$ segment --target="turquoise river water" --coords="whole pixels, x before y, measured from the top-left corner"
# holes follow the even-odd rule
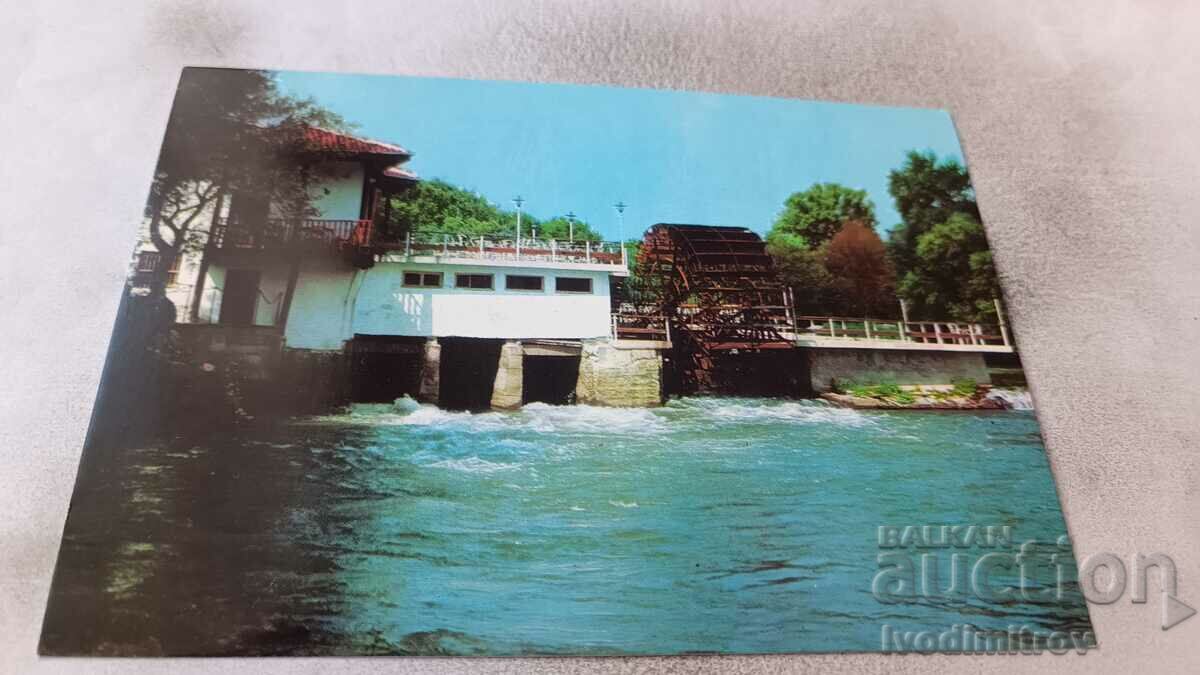
[[[1054,542],[1066,530],[1036,421],[1031,412],[861,412],[830,407],[820,402],[725,398],[675,399],[658,410],[529,405],[512,414],[449,412],[415,404],[357,405],[348,414],[295,420],[282,426],[138,448],[101,483],[120,500],[104,506],[101,491],[76,498],[47,625],[46,646],[54,649],[126,653],[642,654],[880,650],[881,626],[938,631],[957,623],[1003,630],[1016,623],[1051,630],[1089,629],[1087,610],[1072,585],[1062,600],[989,602],[966,596],[883,603],[873,593],[881,526],[941,524],[1008,525],[1015,539]],[[96,626],[82,639],[70,626],[89,621]]]

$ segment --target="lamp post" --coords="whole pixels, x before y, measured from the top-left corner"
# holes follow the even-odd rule
[[[576,215],[571,211],[564,216],[567,218],[569,225],[569,240],[573,243],[574,237],[573,231]]]
[[[512,200],[515,205],[517,210],[516,233],[516,253],[518,260],[520,256],[522,207],[526,200],[522,196],[518,195]]]
[[[614,208],[617,212],[618,216],[618,242],[621,249],[621,253],[622,261],[624,262],[626,255],[623,231],[623,214],[627,206],[623,201],[619,201],[614,204]]]

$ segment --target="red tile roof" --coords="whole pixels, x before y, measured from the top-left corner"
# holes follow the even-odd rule
[[[411,171],[398,165],[394,165],[384,169],[382,172],[385,177],[403,180],[417,180],[417,175]]]
[[[309,151],[358,155],[381,155],[411,157],[411,152],[400,146],[357,137],[316,127],[306,126],[304,130],[304,144]]]

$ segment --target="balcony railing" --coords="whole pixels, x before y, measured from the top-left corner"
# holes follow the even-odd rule
[[[369,246],[377,251],[400,252],[407,256],[430,256],[467,259],[559,262],[627,267],[627,250],[618,242],[576,241],[524,237],[518,238],[423,232],[406,234],[403,240],[379,241],[373,237],[373,224],[371,220],[270,219],[258,226],[248,226],[224,219],[214,226],[210,242],[214,248],[232,250],[254,250],[273,249],[298,245]]]
[[[627,266],[627,252],[618,242],[572,241],[565,240],[524,238],[519,239],[490,236],[473,236],[445,233],[408,233],[403,240],[375,246],[402,253],[407,256],[432,256],[444,258],[456,258],[490,260],[561,262],[621,266]]]
[[[364,246],[371,242],[372,222],[366,219],[270,219],[255,225],[247,225],[223,219],[214,226],[210,242],[215,248],[233,250],[256,250],[271,249],[300,245]]]

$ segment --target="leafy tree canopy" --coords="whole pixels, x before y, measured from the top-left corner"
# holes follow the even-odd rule
[[[786,283],[791,287],[798,310],[807,314],[845,314],[858,311],[852,307],[862,303],[851,298],[850,290],[856,284],[841,274],[850,272],[852,265],[840,268],[835,272],[827,264],[832,242],[849,222],[872,231],[875,224],[874,207],[865,191],[851,189],[836,183],[818,183],[803,191],[794,193],[787,198],[783,209],[767,236],[767,248]],[[850,261],[849,247],[841,245],[845,260]],[[856,234],[854,238],[857,246],[862,234]]]
[[[770,233],[778,246],[815,249],[833,238],[847,221],[855,220],[873,228],[876,223],[873,204],[864,190],[851,189],[836,183],[818,183],[803,191],[794,193],[788,197]]]
[[[936,225],[918,237],[914,267],[904,275],[899,286],[899,293],[910,302],[916,315],[934,317],[949,317],[967,320],[995,319],[993,299],[999,297],[999,287],[983,227],[980,221],[965,213],[954,213],[944,222]]]
[[[901,168],[889,172],[889,191],[902,218],[902,223],[893,228],[889,237],[889,248],[898,271],[902,274],[910,270],[915,262],[917,241],[920,236],[958,212],[981,220],[968,173],[960,163],[951,158],[939,160],[933,152],[909,151]]]
[[[383,228],[386,236],[395,240],[403,238],[406,233],[446,233],[479,236],[485,235],[514,237],[516,233],[516,211],[501,208],[480,195],[443,181],[434,179],[421,182],[403,193],[391,198]],[[530,237],[536,229],[538,238],[569,239],[571,227],[569,222],[564,216],[543,220],[523,212],[521,219],[522,237]],[[577,219],[573,223],[574,236],[577,241],[600,241],[600,235],[585,222]]]
[[[910,151],[902,166],[889,174],[889,190],[904,221],[889,232],[888,251],[900,277],[898,292],[909,303],[913,317],[995,321],[995,311],[992,299],[999,296],[999,287],[970,179],[965,167],[953,159],[938,159],[934,153]]]
[[[291,98],[280,94],[271,75],[262,71],[189,68],[182,75],[167,126],[146,209],[150,240],[168,261],[195,240],[195,226],[201,215],[214,205],[220,195],[238,193],[253,194],[300,215],[311,209],[308,189],[317,176],[297,162],[284,160],[301,149],[301,136],[295,131],[305,124],[343,130],[347,123],[335,114],[319,107],[312,100]],[[158,265],[164,273],[169,264]]]
[[[883,243],[874,229],[859,221],[850,221],[845,224],[829,243],[824,265],[843,292],[852,313],[862,316],[878,316],[895,312],[895,274]]]
[[[848,313],[843,290],[838,284],[836,278],[825,265],[829,244],[825,244],[814,249],[775,245],[768,239],[768,249],[781,276],[792,290],[793,299],[797,310],[804,315],[842,315]]]

